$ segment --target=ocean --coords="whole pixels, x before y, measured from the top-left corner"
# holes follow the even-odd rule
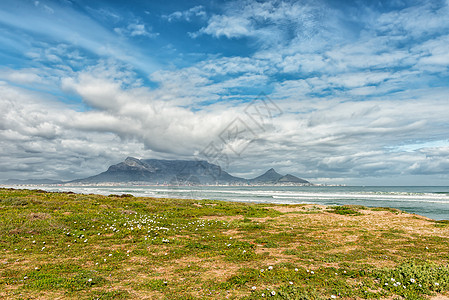
[[[107,195],[112,194],[131,194],[135,196],[202,199],[258,203],[291,204],[308,204],[341,205],[349,204],[373,207],[387,207],[396,208],[407,212],[422,215],[437,220],[449,220],[449,187],[443,186],[420,186],[416,187],[408,186],[381,186],[377,187],[347,186],[136,186],[124,185],[118,186],[30,186],[25,188],[37,188],[49,191],[70,191],[87,194],[91,193]]]

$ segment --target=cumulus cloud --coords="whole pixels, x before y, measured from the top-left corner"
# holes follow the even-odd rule
[[[111,68],[101,65],[87,71],[81,72],[74,78],[66,78],[62,81],[65,88],[79,94],[87,104],[96,110],[85,113],[78,113],[73,120],[73,126],[79,129],[89,131],[113,132],[122,138],[128,140],[140,140],[149,149],[156,151],[181,155],[192,155],[195,150],[205,144],[210,135],[218,134],[224,123],[230,121],[232,117],[232,112],[217,112],[214,116],[199,112],[195,113],[184,107],[178,105],[182,102],[177,99],[187,95],[172,92],[171,99],[159,97],[161,90],[152,91],[140,86],[129,86],[124,83],[121,78],[127,78],[124,70],[122,75],[113,65]],[[169,87],[162,86],[163,91],[171,92]]]
[[[0,109],[4,112],[0,116],[0,137],[2,179],[13,178],[38,178],[71,179],[88,176],[96,172],[104,170],[112,162],[118,162],[128,155],[133,154],[138,156],[144,153],[149,156],[156,156],[149,150],[145,150],[140,142],[129,140],[125,145],[116,134],[99,130],[94,126],[89,130],[81,130],[73,123],[81,113],[58,102],[55,98],[49,99],[48,95],[37,92],[32,92],[4,83],[0,83]],[[87,112],[86,120],[91,120]]]
[[[405,102],[401,100],[352,101],[333,99],[305,99],[299,103],[295,97],[286,97],[281,101],[276,102],[283,113],[261,130],[253,122],[244,112],[248,103],[212,105],[209,109],[195,112],[179,105],[182,101],[160,99],[157,94],[163,91],[147,89],[141,85],[132,85],[130,71],[109,63],[103,62],[92,68],[76,73],[62,81],[65,88],[79,95],[92,110],[76,111],[36,94],[4,84],[0,88],[2,111],[7,111],[0,120],[1,148],[16,154],[14,160],[4,160],[2,165],[8,174],[19,174],[25,169],[33,171],[36,177],[69,178],[100,172],[112,161],[120,161],[125,156],[133,154],[140,157],[192,158],[199,153],[212,141],[219,147],[225,146],[220,138],[226,128],[237,117],[253,130],[254,134],[249,136],[250,145],[238,155],[226,151],[228,162],[222,162],[222,166],[241,175],[250,176],[264,171],[265,166],[276,165],[280,171],[294,173],[309,178],[331,178],[367,176],[383,176],[399,174],[440,174],[445,164],[444,147],[415,151],[399,151],[392,148],[410,141],[440,139],[447,133],[447,127],[442,127],[449,113],[446,103],[439,94],[430,90],[424,92],[420,99]],[[182,93],[172,96],[182,98]],[[90,172],[82,168],[88,165]]]
[[[298,103],[295,99],[278,102],[285,114],[275,119],[273,125],[258,132],[245,152],[244,157],[250,161],[259,160],[268,161],[277,156],[290,156],[297,166],[302,164],[304,173],[317,178],[327,176],[358,176],[399,173],[411,169],[411,161],[424,157],[421,152],[407,154],[408,162],[403,156],[386,148],[413,140],[429,138],[429,131],[434,135],[430,138],[441,138],[446,132],[447,128],[436,129],[445,119],[449,112],[444,101],[439,100],[437,95],[432,95],[430,90],[426,96],[416,101],[388,100],[365,101],[329,100],[324,106],[314,99]],[[132,138],[143,141],[147,147],[154,150],[188,156],[192,155],[209,141],[218,140],[221,131],[237,116],[251,126],[251,120],[243,113],[245,106],[241,104],[232,108],[233,112],[224,112],[223,107],[207,112],[192,112],[176,105],[176,100],[173,105],[163,104],[154,95],[155,91],[135,89],[124,90],[117,84],[111,86],[112,93],[104,83],[101,93],[106,97],[100,97],[97,91],[93,91],[81,81],[77,83],[78,91],[89,104],[92,99],[109,99],[111,106],[97,105],[98,112],[82,113],[73,123],[78,129],[112,132],[123,138]],[[263,158],[256,153],[264,153],[265,149],[270,149],[273,153],[273,157]],[[304,106],[308,107],[307,114],[296,114]],[[366,79],[362,79],[360,84],[364,84]],[[200,91],[203,86],[196,86]],[[375,74],[373,80],[378,80]],[[179,94],[173,97],[183,97]]]

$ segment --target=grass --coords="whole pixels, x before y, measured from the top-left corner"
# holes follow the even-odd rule
[[[437,221],[387,208],[370,208],[358,206],[275,205],[234,203],[209,200],[194,200],[139,198],[128,195],[100,196],[25,190],[0,189],[0,299],[52,299],[56,298],[79,299],[249,299],[271,298],[276,299],[423,299],[436,295],[449,295],[449,221]]]

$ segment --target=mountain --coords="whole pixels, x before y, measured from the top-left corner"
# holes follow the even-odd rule
[[[308,181],[297,177],[290,174],[288,174],[286,175],[281,177],[278,181],[278,183],[288,183],[305,184],[311,184]]]
[[[23,179],[25,180],[17,179],[9,179],[5,181],[4,180],[4,184],[18,185],[25,185],[30,184],[32,185],[37,184],[35,185],[44,184],[61,184],[64,182],[59,180],[45,179]]]
[[[262,175],[248,181],[252,184],[311,184],[308,181],[297,177],[290,174],[288,174],[284,176],[278,173],[272,168],[266,172]]]
[[[251,183],[256,183],[254,184],[261,183],[274,183],[278,181],[279,179],[283,177],[284,176],[278,173],[272,168],[271,168],[262,175],[250,180]]]
[[[72,181],[69,183],[82,183],[87,184],[91,183],[112,182],[142,182],[154,184],[205,184],[233,184],[244,183],[248,180],[233,176],[221,169],[219,166],[203,161],[171,160],[145,159],[140,159],[128,157],[125,161],[115,165],[110,166],[108,170],[97,175],[82,179]]]

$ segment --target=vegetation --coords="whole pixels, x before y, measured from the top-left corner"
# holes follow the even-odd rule
[[[449,222],[436,222],[426,218],[386,208],[369,208],[361,206],[326,207],[315,205],[283,205],[249,204],[204,200],[138,198],[127,195],[100,196],[25,190],[0,189],[0,298],[15,299],[49,299],[62,298],[85,299],[258,299],[262,298],[283,299],[382,299],[391,298],[421,299],[439,294],[447,295],[449,291]]]

